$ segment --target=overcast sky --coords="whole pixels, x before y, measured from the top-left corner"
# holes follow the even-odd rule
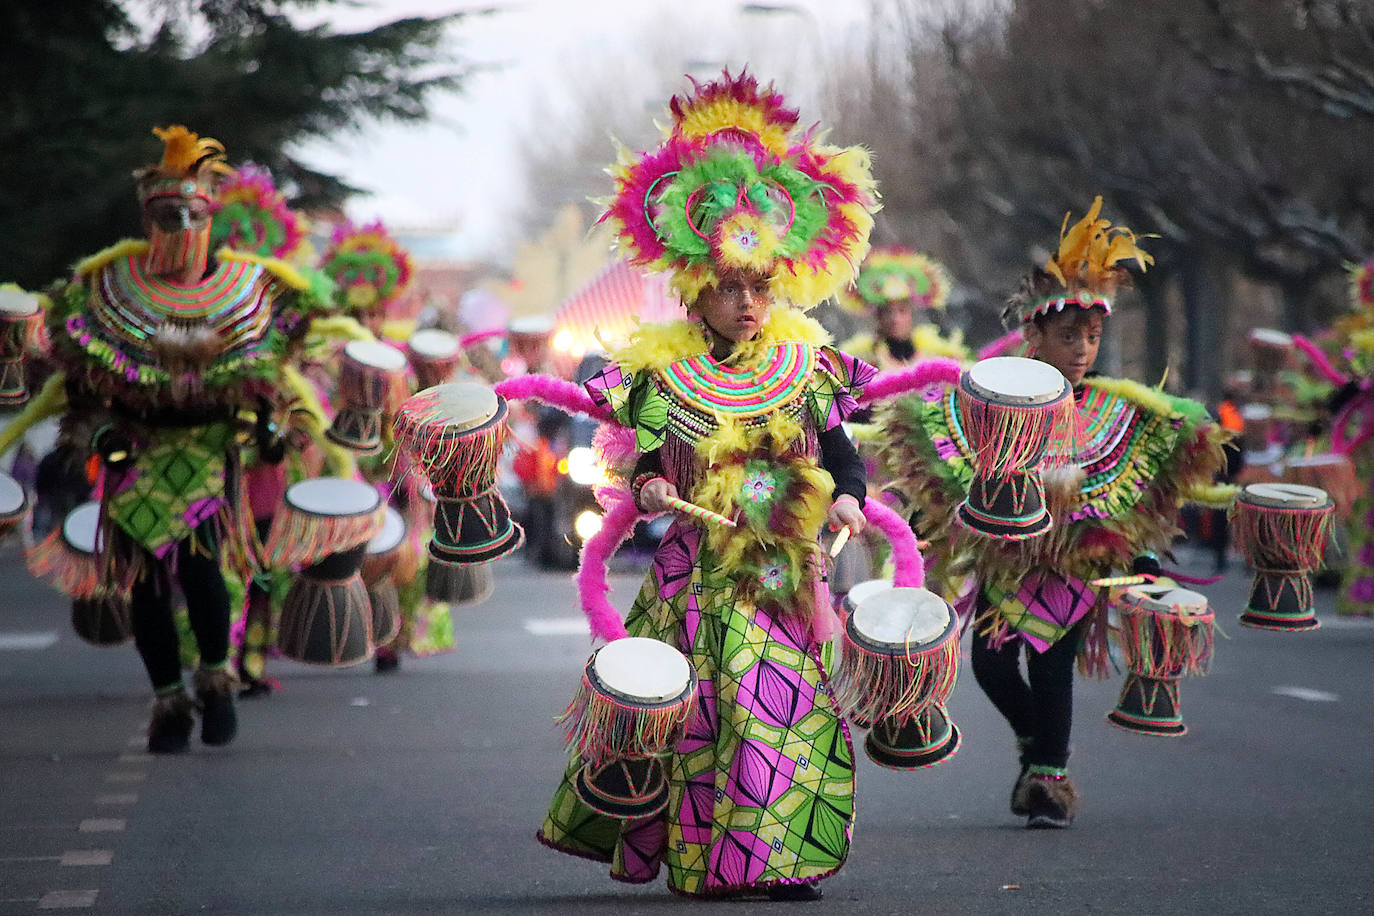
[[[845,43],[866,19],[869,0],[808,0],[748,4],[731,0],[494,0],[387,0],[362,3],[358,9],[331,8],[327,15],[333,27],[349,31],[407,15],[435,15],[458,9],[498,6],[497,14],[468,19],[453,32],[457,50],[465,60],[495,68],[472,78],[462,96],[434,97],[434,121],[425,125],[369,125],[362,134],[300,147],[312,165],[339,173],[352,184],[375,192],[355,199],[347,209],[354,219],[382,218],[395,228],[456,226],[455,255],[497,258],[514,242],[514,214],[524,202],[517,148],[530,134],[531,115],[543,100],[556,109],[579,74],[611,58],[635,64],[645,35],[665,32],[680,49],[683,71],[703,76],[708,65],[750,63],[761,78],[776,78],[785,95],[804,103],[813,86],[804,86],[817,51]],[[748,53],[773,60],[737,60]],[[817,117],[815,109],[802,111],[804,121]],[[658,115],[646,103],[645,120]],[[608,140],[606,163],[614,155]]]

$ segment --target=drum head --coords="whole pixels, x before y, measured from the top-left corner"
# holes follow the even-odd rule
[[[16,318],[32,316],[41,310],[39,298],[34,294],[18,290],[0,290],[0,316]]]
[[[26,495],[21,485],[10,475],[4,472],[0,472],[0,517],[11,516],[22,512],[27,503]]]
[[[289,506],[299,511],[314,515],[335,517],[361,515],[375,511],[381,502],[381,497],[374,487],[364,482],[345,478],[327,477],[301,481],[288,488],[285,499]]]
[[[401,425],[400,415],[405,415],[405,422],[425,426],[441,427],[448,432],[456,434],[477,428],[492,420],[500,411],[500,400],[493,389],[485,385],[469,382],[452,382],[426,389],[407,400],[398,411],[398,426]]]
[[[845,596],[844,603],[851,613],[864,599],[878,592],[892,588],[894,584],[891,579],[872,579],[859,582],[852,586]]]
[[[850,627],[857,636],[874,647],[891,651],[918,650],[942,641],[953,624],[953,614],[948,603],[934,593],[923,588],[894,587],[876,591],[857,605],[850,619]]]
[[[95,553],[100,509],[100,503],[93,501],[82,504],[68,513],[63,524],[63,537],[67,544],[77,552],[90,555]]]
[[[591,668],[600,684],[611,694],[624,699],[646,703],[658,703],[678,698],[685,692],[690,682],[690,670],[687,660],[677,649],[655,639],[636,637],[627,637],[609,643],[598,650],[592,660]]]
[[[455,358],[460,352],[460,344],[458,338],[452,334],[438,329],[423,329],[415,332],[410,338],[406,346],[420,357],[438,360]]]
[[[404,370],[407,366],[408,362],[403,352],[387,344],[377,341],[349,341],[343,349],[346,357],[360,364],[382,370],[395,372]]]
[[[1068,383],[1062,374],[1048,363],[1038,360],[1019,357],[995,357],[977,362],[967,370],[968,387],[972,392],[993,403],[1009,405],[1034,405],[1050,403],[1062,396]]]
[[[1310,508],[1319,508],[1326,505],[1330,502],[1328,494],[1320,488],[1296,484],[1282,483],[1257,483],[1248,485],[1242,491],[1242,499],[1255,505],[1293,509]]]
[[[1292,335],[1275,329],[1265,328],[1254,328],[1249,333],[1248,338],[1251,343],[1259,345],[1285,349],[1293,346],[1293,340]]]
[[[404,539],[407,531],[407,527],[404,518],[396,508],[388,505],[386,509],[385,519],[382,529],[368,544],[365,552],[369,555],[375,555],[387,553],[400,545]]]
[[[1125,588],[1123,603],[1144,608],[1157,613],[1173,613],[1181,609],[1193,616],[1201,614],[1207,610],[1209,603],[1206,597],[1198,592],[1169,585],[1147,584]]]

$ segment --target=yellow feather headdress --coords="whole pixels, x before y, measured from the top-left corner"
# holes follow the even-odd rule
[[[158,196],[172,196],[213,198],[219,176],[232,174],[234,170],[226,163],[226,153],[222,143],[212,138],[199,136],[182,125],[172,125],[166,128],[154,127],[152,133],[165,144],[160,163],[135,172],[140,199],[143,203]]]

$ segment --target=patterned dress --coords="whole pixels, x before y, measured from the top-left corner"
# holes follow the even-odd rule
[[[538,837],[556,850],[611,863],[611,877],[628,882],[651,882],[666,862],[670,889],[686,895],[716,895],[762,886],[818,879],[836,872],[847,856],[854,813],[853,748],[828,686],[821,645],[812,638],[808,604],[812,582],[794,568],[796,555],[714,540],[715,534],[684,517],[669,527],[625,624],[628,634],[667,641],[685,654],[699,676],[698,713],[668,761],[670,799],[665,813],[630,822],[602,816],[582,803],[572,788],[581,760],[572,757]],[[775,339],[767,325],[753,357],[725,366],[702,352],[640,368],[614,364],[588,383],[590,394],[636,431],[641,450],[664,449],[664,473],[688,498],[741,520],[735,537],[750,538],[752,519],[775,523],[785,503],[829,506],[829,474],[815,479],[816,431],[832,428],[854,408],[854,391],[873,375],[873,367],[813,342]],[[769,461],[758,458],[779,415],[794,418],[801,434],[795,447]],[[718,422],[738,421],[751,445],[736,455],[710,445],[713,411]],[[797,536],[814,550],[819,524],[812,515]],[[726,498],[710,482],[722,476],[732,481]]]

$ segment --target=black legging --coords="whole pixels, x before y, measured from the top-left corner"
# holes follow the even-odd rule
[[[1020,675],[1021,638],[1015,638],[994,649],[988,636],[974,633],[971,654],[973,671],[978,684],[1011,726],[1018,739],[1029,740],[1023,758],[1027,764],[1062,768],[1067,766],[1072,719],[1072,693],[1075,659],[1082,624],[1073,628],[1042,654],[1028,647],[1026,653],[1029,684]]]
[[[176,570],[203,667],[212,667],[224,663],[229,654],[230,598],[221,567],[218,545],[214,536],[206,536],[207,526],[177,544]],[[173,615],[171,584],[168,565],[146,554],[145,573],[133,585],[131,599],[132,628],[136,645],[155,691],[176,685],[182,681],[179,639]],[[201,541],[193,549],[193,538]]]

